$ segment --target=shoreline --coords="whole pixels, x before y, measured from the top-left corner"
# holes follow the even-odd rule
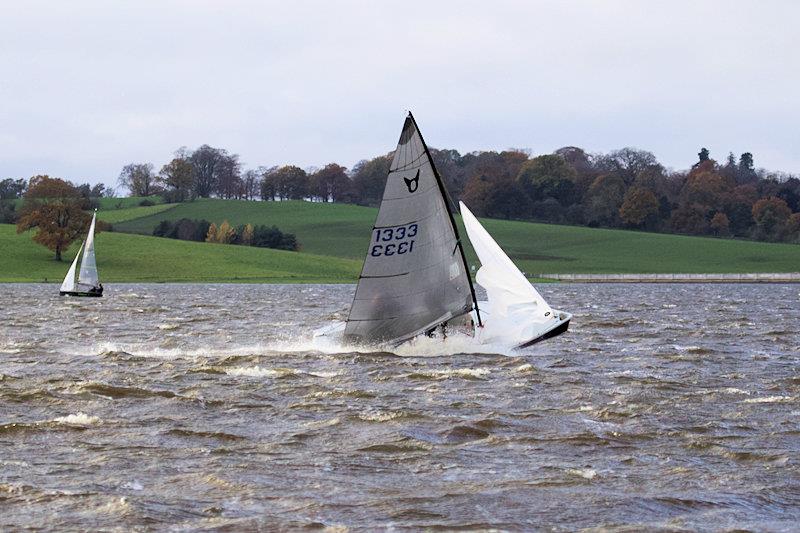
[[[539,274],[526,277],[532,283],[745,283],[749,284],[760,283],[773,283],[777,284],[800,283],[800,272],[792,273],[752,273],[734,274],[728,273],[706,274],[693,273],[669,274]],[[306,285],[317,284],[339,285],[344,284],[356,284],[359,279],[301,278],[278,278],[269,279],[259,278],[199,279],[181,279],[157,281],[151,280],[108,280],[106,284],[151,284],[155,285],[172,284],[265,284],[269,285],[290,284]],[[0,279],[0,284],[38,284],[57,285],[62,282],[56,280],[12,279]]]
[[[792,273],[754,273],[732,274],[727,273],[707,274],[687,273],[675,274],[540,274],[535,277],[529,278],[534,282],[538,280],[562,282],[597,283],[800,283],[800,272]]]

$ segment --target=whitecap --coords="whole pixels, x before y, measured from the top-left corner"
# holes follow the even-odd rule
[[[56,417],[53,421],[57,423],[69,425],[84,426],[97,425],[102,422],[100,418],[96,416],[91,416],[79,411],[77,414],[72,414],[62,417]]]
[[[578,476],[588,480],[594,479],[597,475],[597,471],[589,468],[583,469],[569,469],[566,471],[570,474]]]
[[[743,403],[778,403],[789,402],[795,399],[790,396],[767,396],[769,397],[750,398],[743,401]]]

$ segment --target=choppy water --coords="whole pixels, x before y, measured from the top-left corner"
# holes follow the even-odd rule
[[[359,353],[313,348],[310,331],[347,311],[352,286],[109,285],[104,299],[63,299],[52,285],[2,285],[0,289],[0,528],[150,528],[291,529],[300,528],[573,530],[601,526],[609,529],[798,530],[800,509],[800,285],[546,285],[542,291],[553,304],[576,314],[569,334],[514,354],[462,354],[463,346],[431,341],[390,353]]]

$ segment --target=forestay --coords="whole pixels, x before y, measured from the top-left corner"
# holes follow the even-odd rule
[[[76,267],[80,256],[83,249],[84,244],[82,243],[62,283],[60,290],[62,292],[71,292],[75,290],[76,283],[75,282]]]
[[[78,282],[81,285],[85,285],[96,288],[99,284],[99,279],[96,264],[94,246],[94,237],[96,218],[96,211],[92,219],[83,251],[83,255],[80,268]]]
[[[470,312],[473,308],[474,294],[443,185],[433,165],[430,155],[410,112],[406,119],[387,179],[382,201],[372,233],[369,247],[345,329],[346,339],[359,342],[400,342],[425,332],[453,318]]]

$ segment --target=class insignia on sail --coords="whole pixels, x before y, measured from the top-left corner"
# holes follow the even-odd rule
[[[91,297],[101,297],[103,293],[103,287],[99,280],[95,257],[94,240],[94,235],[96,223],[96,211],[95,209],[86,239],[82,244],[77,253],[64,279],[60,288],[60,295]],[[76,268],[80,257],[81,261],[80,267],[76,282]]]

